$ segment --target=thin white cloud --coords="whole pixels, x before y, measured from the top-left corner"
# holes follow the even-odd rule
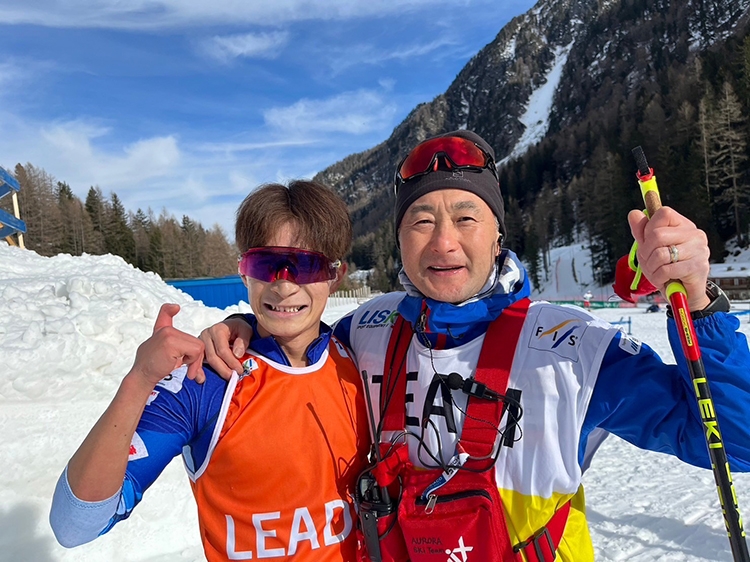
[[[6,61],[4,62],[0,62],[0,93],[25,78],[25,74],[19,66],[11,62]]]
[[[316,142],[310,139],[287,139],[283,140],[271,140],[263,142],[229,142],[203,143],[196,146],[195,150],[202,152],[217,153],[227,153],[246,152],[270,149],[292,147],[310,145]]]
[[[103,189],[119,191],[137,185],[141,182],[173,174],[180,167],[181,155],[176,136],[170,135],[143,139],[115,149],[108,148],[105,141],[110,140],[110,129],[98,123],[84,120],[49,123],[38,123],[7,113],[0,113],[0,129],[5,132],[0,138],[0,153],[3,159],[2,165],[12,167],[17,163],[29,162],[46,170],[59,179],[84,189],[92,185],[101,185]]]
[[[388,92],[392,92],[394,89],[396,84],[396,80],[389,78],[383,78],[378,80],[378,83],[384,91]]]
[[[202,50],[209,56],[223,62],[227,62],[236,58],[276,58],[289,41],[289,33],[284,31],[257,33],[251,33],[212,37],[202,43]]]
[[[368,90],[359,90],[352,92],[345,92],[329,99],[319,100],[303,99],[289,106],[273,108],[264,112],[265,123],[283,136],[300,137],[307,135],[319,135],[327,133],[342,133],[361,135],[388,129],[393,125],[392,120],[397,110],[396,105],[385,100],[383,96],[376,92]]]
[[[297,21],[328,19],[338,20],[379,17],[406,12],[427,7],[434,8],[441,5],[453,6],[452,0],[370,0],[366,2],[354,2],[350,0],[275,0],[271,2],[266,0],[157,0],[65,0],[4,0],[0,6],[0,23],[11,24],[33,24],[54,27],[136,29],[148,30],[186,26],[205,26],[223,24],[277,25]]]
[[[251,177],[244,173],[238,170],[233,170],[229,172],[229,181],[232,191],[239,194],[248,193],[257,187],[258,183],[253,176]]]
[[[458,45],[458,41],[451,38],[441,38],[425,44],[409,46],[388,52],[383,52],[374,60],[377,62],[382,62],[395,59],[406,60],[426,55],[445,47]]]
[[[29,84],[40,76],[48,75],[52,72],[58,71],[62,65],[56,63],[25,58],[9,57],[0,61],[0,94],[7,93],[21,92]]]
[[[0,129],[5,133],[0,136],[0,165],[12,171],[17,163],[30,163],[46,171],[58,180],[67,182],[81,199],[85,199],[89,186],[98,185],[107,196],[111,192],[116,192],[128,210],[151,207],[158,215],[164,206],[177,217],[186,214],[208,226],[218,222],[226,229],[231,229],[234,218],[234,212],[252,181],[252,171],[238,172],[226,168],[224,162],[198,158],[182,149],[175,135],[155,136],[124,145],[118,142],[117,131],[95,121],[81,119],[64,122],[44,123],[0,110]],[[206,201],[215,196],[229,194],[237,190],[241,193],[234,199],[230,197],[204,208]],[[240,172],[245,176],[246,181],[240,181]]]
[[[370,45],[362,45],[351,47],[336,53],[327,52],[322,54],[328,61],[328,65],[332,70],[334,74],[338,74],[349,68],[365,65],[381,65],[391,61],[410,62],[417,58],[435,54],[439,57],[453,56],[457,48],[460,48],[460,42],[455,38],[446,36],[424,44],[399,45],[389,50],[380,49]]]

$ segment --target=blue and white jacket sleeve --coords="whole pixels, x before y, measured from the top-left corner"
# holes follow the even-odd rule
[[[579,455],[582,459],[588,435],[595,427],[603,428],[641,448],[671,454],[693,465],[710,469],[710,464],[702,421],[674,320],[668,319],[669,341],[679,364],[667,366],[649,346],[635,344],[621,333],[616,335],[605,354],[583,426]],[[736,317],[723,313],[717,313],[695,321],[695,327],[724,443],[732,471],[750,472],[750,425],[748,421],[750,409],[750,352],[745,335],[737,331],[740,323]]]
[[[351,312],[346,315],[335,322],[332,327],[333,329],[333,336],[339,340],[344,345],[351,350],[351,337],[350,339],[351,326],[354,312]]]
[[[185,377],[184,366],[162,380],[155,388],[144,410],[131,444],[129,459],[122,488],[110,498],[96,502],[83,501],[74,495],[67,480],[67,466],[60,478],[55,489],[49,521],[59,543],[66,547],[72,547],[89,542],[109,531],[116,523],[127,518],[142,498],[144,493],[174,457],[182,452],[187,465],[200,465],[207,452],[227,383],[206,368],[206,381],[202,386]]]

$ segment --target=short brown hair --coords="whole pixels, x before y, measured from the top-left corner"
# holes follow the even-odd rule
[[[263,184],[247,196],[238,209],[236,218],[235,237],[236,243],[241,253],[250,248],[268,245],[278,228],[286,224],[290,224],[297,229],[298,237],[296,244],[301,247],[322,253],[332,260],[342,259],[350,249],[352,237],[352,223],[345,203],[327,186],[319,182],[308,180],[292,180],[287,186],[276,183]]]

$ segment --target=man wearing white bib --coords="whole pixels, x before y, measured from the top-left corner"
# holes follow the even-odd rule
[[[513,552],[497,560],[553,560],[584,562],[593,560],[594,553],[587,525],[581,477],[594,445],[609,431],[641,448],[668,453],[694,465],[710,468],[700,415],[684,359],[668,366],[648,347],[581,308],[528,301],[530,289],[525,269],[512,251],[501,247],[505,231],[503,203],[492,149],[477,133],[461,130],[429,139],[416,146],[400,164],[396,175],[395,224],[403,266],[399,278],[406,292],[394,292],[372,299],[338,322],[334,334],[352,350],[370,391],[376,436],[384,443],[405,442],[411,466],[449,471],[449,466],[463,463],[461,436],[467,420],[489,427],[497,438],[487,458],[502,505],[507,536]],[[750,406],[750,350],[736,318],[728,315],[728,301],[707,292],[708,250],[706,235],[682,215],[665,206],[649,220],[638,210],[628,216],[645,277],[662,290],[669,279],[680,279],[687,290],[690,309],[696,312],[695,327],[721,419],[724,442],[733,471],[750,471],[750,430],[745,422]],[[208,359],[220,375],[240,367],[235,354],[241,355],[249,338],[247,323],[235,317],[202,333]],[[501,389],[476,383],[475,376],[481,356],[489,366],[505,361],[509,374]],[[504,404],[503,418],[478,420],[471,413],[471,402],[501,400]],[[508,323],[504,310],[521,310],[515,333],[489,342],[488,327]],[[461,543],[440,545],[436,557],[476,547],[461,536]],[[671,345],[680,358],[680,345],[674,319],[667,321]],[[403,412],[403,426],[395,430],[382,420],[394,411]],[[430,549],[425,540],[409,552],[413,561]],[[408,331],[399,355],[394,326]],[[406,379],[404,390],[389,383],[400,371]],[[436,491],[425,509],[440,507],[440,490]],[[680,259],[674,260],[669,247],[677,247]]]

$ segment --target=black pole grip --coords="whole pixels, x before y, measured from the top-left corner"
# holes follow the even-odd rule
[[[650,173],[650,169],[647,162],[644,151],[641,146],[637,146],[631,151],[635,159],[639,172],[641,176],[645,176]]]

